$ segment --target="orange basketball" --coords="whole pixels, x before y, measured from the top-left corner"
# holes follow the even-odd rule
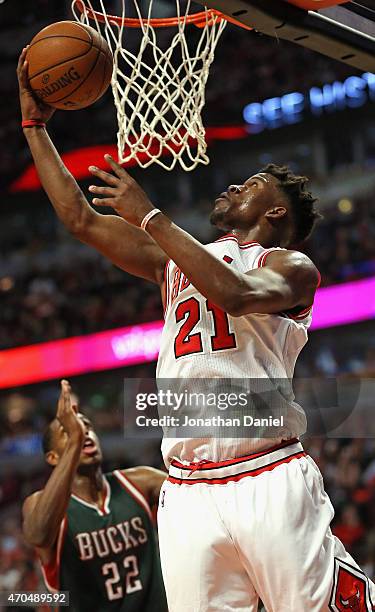
[[[27,54],[27,59],[29,63],[28,74],[31,87],[37,97],[52,107],[67,110],[77,110],[91,105],[103,95],[110,84],[113,65],[113,59],[111,51],[105,39],[92,27],[72,21],[62,21],[50,25],[41,30],[31,41]]]

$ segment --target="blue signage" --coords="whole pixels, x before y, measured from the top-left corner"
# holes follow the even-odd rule
[[[42,451],[41,438],[40,434],[34,433],[36,434],[27,434],[19,436],[15,438],[5,438],[1,441],[0,448],[0,456],[12,455],[21,456],[40,454]]]
[[[336,81],[331,84],[325,84],[321,87],[312,87],[307,93],[295,92],[288,93],[283,96],[267,99],[262,102],[249,103],[243,110],[243,116],[246,122],[251,128],[251,132],[258,133],[266,129],[273,129],[297,123],[303,120],[307,115],[320,116],[326,113],[331,113],[348,108],[360,108],[368,102],[375,101],[375,74],[367,72],[359,76],[350,76],[343,82]]]

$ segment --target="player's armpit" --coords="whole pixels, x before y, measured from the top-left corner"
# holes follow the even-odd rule
[[[270,314],[292,309],[298,307],[304,308],[312,305],[314,298],[315,292],[319,284],[320,276],[318,270],[307,256],[296,251],[275,251],[270,253],[265,266],[251,271],[246,274],[236,296],[236,303],[230,314],[234,316],[240,316],[251,313],[259,313]]]
[[[151,508],[158,503],[159,495],[161,487],[167,477],[167,473],[157,469],[147,466],[138,467],[122,470],[125,475],[142,493],[148,502]]]
[[[85,221],[74,233],[78,239],[96,249],[120,268],[129,273],[160,285],[163,281],[164,268],[168,257],[150,236],[141,229],[131,225],[121,218],[115,215],[102,215],[93,210],[86,217]]]

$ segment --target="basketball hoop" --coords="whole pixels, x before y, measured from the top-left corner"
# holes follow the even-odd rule
[[[205,89],[216,46],[228,20],[239,25],[243,25],[215,10],[206,10],[190,14],[190,0],[187,1],[186,9],[182,14],[179,0],[175,0],[177,16],[172,18],[152,18],[153,0],[149,0],[147,16],[142,16],[137,0],[132,0],[137,18],[126,16],[125,0],[121,0],[122,10],[121,17],[107,14],[103,0],[98,0],[100,11],[94,10],[91,0],[72,0],[72,10],[76,20],[103,30],[114,56],[114,68],[112,78],[112,91],[117,112],[118,128],[117,141],[119,162],[124,163],[134,159],[143,169],[156,162],[166,170],[172,170],[178,162],[185,171],[193,170],[199,163],[208,164],[207,147],[201,114],[205,103]],[[140,32],[139,49],[135,51],[126,46],[126,28],[138,28]],[[159,28],[175,28],[176,31],[166,45],[158,34]],[[197,42],[191,43],[187,36],[188,25],[194,25],[200,29]]]

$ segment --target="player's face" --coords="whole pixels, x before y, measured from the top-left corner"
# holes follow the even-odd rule
[[[219,228],[224,230],[241,229],[247,230],[257,225],[264,216],[269,208],[282,199],[282,195],[278,185],[279,180],[267,173],[257,173],[248,179],[241,185],[232,185],[215,200],[215,205],[210,217],[211,223]]]
[[[95,432],[93,426],[91,422],[88,418],[83,415],[79,414],[79,418],[81,418],[85,426],[85,437],[81,455],[80,465],[88,465],[92,463],[98,463],[102,461],[102,453],[98,437]]]
[[[79,467],[94,465],[102,462],[102,453],[99,441],[91,422],[87,417],[78,412],[77,417],[81,419],[85,428],[85,436],[80,459]],[[59,422],[56,419],[53,425],[54,429],[53,436],[53,450],[49,455],[53,455],[51,463],[57,465],[68,443],[68,436]]]

